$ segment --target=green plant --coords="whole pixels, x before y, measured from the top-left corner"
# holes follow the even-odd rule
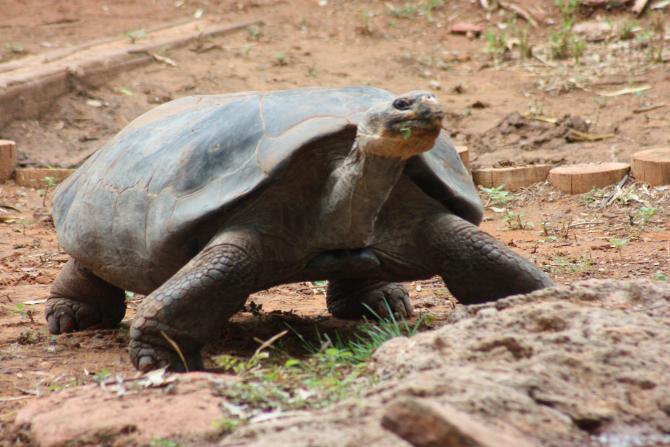
[[[611,238],[610,237],[609,242],[612,247],[616,249],[620,256],[622,256],[622,249],[629,243],[629,239],[627,238]]]
[[[406,19],[414,17],[419,13],[419,7],[415,4],[407,3],[402,7],[398,8],[391,4],[387,2],[386,6],[390,14],[398,18],[402,18]]]
[[[13,53],[21,53],[25,52],[25,48],[22,44],[18,43],[5,43],[5,48],[12,52]]]
[[[647,49],[647,56],[651,63],[663,63],[663,52],[665,48],[665,24],[661,16],[657,14],[652,21],[650,29],[646,29],[642,30],[636,34],[636,40],[640,46]]]
[[[257,317],[261,316],[263,311],[262,310],[262,304],[258,304],[253,301],[250,301],[247,306],[248,311],[253,315]]]
[[[104,368],[97,372],[93,375],[93,379],[96,383],[100,383],[102,382],[111,376],[111,375],[110,371],[106,368]]]
[[[150,447],[180,447],[180,445],[177,441],[166,438],[155,438],[150,440]]]
[[[509,50],[508,35],[503,31],[496,31],[492,29],[488,29],[484,34],[486,42],[485,51],[488,53],[493,55],[496,60],[501,60],[508,51]]]
[[[262,35],[262,32],[259,26],[255,25],[249,25],[251,26],[247,27],[248,38],[252,40],[259,40]]]
[[[533,228],[533,223],[528,221],[523,221],[524,213],[522,212],[516,212],[508,208],[503,215],[502,219],[506,226],[508,230],[524,230]]]
[[[639,22],[635,20],[626,20],[621,26],[621,27],[618,31],[619,36],[618,36],[620,40],[629,40],[635,38],[635,29],[639,27]]]
[[[555,4],[558,8],[561,16],[561,22],[558,30],[550,33],[549,47],[552,58],[557,59],[567,59],[571,57],[578,63],[586,48],[586,43],[571,31],[575,21],[575,13],[579,5],[579,0],[555,0]]]
[[[653,217],[658,213],[658,208],[653,206],[643,206],[636,211],[634,221],[638,226],[644,227],[648,224],[652,217]]]
[[[306,358],[295,358],[274,347],[271,355],[267,348],[288,331],[278,334],[262,344],[252,357],[247,359],[229,355],[217,356],[213,358],[217,365],[227,371],[237,374],[240,380],[222,387],[218,390],[236,409],[216,424],[227,432],[258,414],[269,411],[282,411],[309,408],[322,408],[343,398],[357,395],[373,384],[377,379],[367,367],[366,362],[374,351],[385,341],[398,336],[409,336],[415,334],[423,323],[423,317],[412,326],[404,320],[395,318],[387,304],[387,311],[391,316],[382,319],[377,323],[365,322],[350,339],[345,341],[338,335],[334,338],[317,332],[317,340],[313,343],[287,324],[290,330],[298,337],[307,353]]]
[[[44,190],[42,207],[46,207],[46,202],[49,191],[53,189],[57,184],[57,182],[55,178],[51,176],[45,176],[44,179],[46,185],[46,189]]]
[[[504,206],[508,203],[514,199],[512,195],[504,189],[505,185],[504,184],[497,187],[487,187],[479,186],[480,191],[484,194],[486,198],[486,202],[485,207],[492,205],[500,206]]]
[[[421,13],[424,16],[429,20],[432,20],[432,12],[437,9],[441,8],[444,4],[444,0],[424,0],[420,7]]]
[[[532,46],[529,40],[530,30],[530,26],[526,24],[526,25],[516,28],[516,35],[519,55],[521,59],[528,59],[532,57]]]
[[[597,187],[593,187],[590,191],[581,195],[581,199],[583,203],[587,206],[593,205],[603,199],[606,195],[605,191]]]
[[[282,52],[278,52],[275,56],[275,59],[274,64],[280,66],[284,66],[288,65],[288,58],[286,54]]]
[[[648,55],[651,62],[656,63],[663,63],[663,53],[665,46],[665,24],[664,20],[660,14],[656,14],[652,23],[652,30],[653,36]]]
[[[654,275],[654,279],[660,281],[667,282],[668,280],[667,276],[662,272],[661,271],[657,271]]]
[[[239,419],[234,419],[226,417],[222,417],[212,422],[213,428],[223,434],[227,434],[232,432],[240,423]]]
[[[14,312],[18,314],[20,317],[21,318],[26,318],[27,315],[26,308],[25,304],[21,303],[17,303],[15,306],[15,308]]]
[[[139,29],[135,30],[132,30],[126,31],[122,34],[129,39],[132,44],[136,43],[137,41],[146,37],[147,35],[146,31],[143,29]]]
[[[585,273],[591,271],[592,267],[592,260],[588,256],[584,255],[577,259],[573,259],[565,256],[556,256],[552,259],[551,270],[554,273]]]

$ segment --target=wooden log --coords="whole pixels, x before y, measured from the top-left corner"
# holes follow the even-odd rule
[[[14,172],[17,161],[17,155],[15,142],[10,140],[0,140],[0,183],[4,182],[10,178]]]
[[[539,182],[545,181],[552,166],[544,164],[521,166],[497,168],[486,168],[473,170],[473,177],[475,184],[487,187],[496,187],[504,185],[504,189],[511,191],[515,191]]]
[[[549,174],[549,180],[554,186],[564,192],[571,194],[579,194],[588,192],[595,188],[600,188],[614,184],[621,180],[630,170],[630,165],[626,163],[614,162],[606,163],[588,163],[569,165],[557,167],[552,169]]]
[[[150,53],[165,48],[179,48],[198,39],[217,36],[263,22],[257,19],[230,24],[214,24],[206,20],[193,21],[182,25],[158,30],[147,36],[146,43],[132,44],[127,39],[101,40],[92,45],[86,44],[73,53],[59,50],[56,54],[47,54],[43,56],[23,58],[10,64],[0,64],[0,128],[9,124],[12,120],[37,118],[48,110],[56,99],[72,90],[74,84],[73,79],[95,87],[119,74],[154,60]]]
[[[459,145],[461,146],[455,146],[455,150],[456,150],[463,164],[467,170],[470,170],[469,157],[469,150],[467,146]]]
[[[74,169],[52,168],[17,168],[15,174],[16,185],[38,189],[44,189],[49,186],[47,177],[52,178],[53,182],[57,184],[61,182],[74,172]]]
[[[663,147],[641,151],[632,155],[632,173],[634,178],[653,186],[667,185],[670,184],[670,147]]]

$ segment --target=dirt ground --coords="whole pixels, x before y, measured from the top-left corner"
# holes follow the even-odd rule
[[[43,0],[7,1],[0,19],[0,63],[81,43],[185,20],[200,14],[231,23],[261,16],[264,25],[165,52],[178,66],[156,63],[123,74],[97,90],[80,84],[37,120],[16,121],[0,131],[0,137],[17,141],[20,165],[75,167],[135,117],[160,103],[186,95],[317,86],[375,85],[397,92],[418,89],[435,90],[449,111],[444,126],[456,143],[469,146],[472,167],[545,162],[627,161],[636,150],[669,144],[670,43],[658,63],[650,63],[650,41],[639,38],[621,40],[614,31],[612,39],[588,43],[580,62],[551,60],[546,47],[552,29],[562,19],[550,0],[523,2],[541,24],[529,32],[537,57],[521,60],[516,49],[498,56],[485,52],[487,40],[449,33],[456,22],[476,23],[499,31],[511,15],[485,12],[476,1],[416,2],[410,5],[435,4],[436,8],[410,10],[405,2],[273,1],[79,0],[46,7]],[[58,246],[49,212],[49,193],[18,187],[11,180],[0,186],[0,430],[10,427],[18,410],[37,397],[94,382],[101,370],[131,376],[135,374],[128,360],[126,328],[49,336],[42,312],[50,284],[68,257]],[[483,228],[542,267],[559,285],[590,278],[647,278],[664,281],[670,273],[670,187],[651,188],[629,180],[621,189],[612,187],[579,196],[566,196],[547,184],[539,184],[513,195],[511,202],[502,205],[483,192],[481,200],[488,205]],[[306,330],[345,330],[352,325],[327,315],[323,287],[310,283],[285,285],[253,296],[250,300],[262,307],[260,312],[241,312],[221,339],[206,348],[206,353],[250,354],[258,346],[253,337],[267,339],[289,321]],[[436,327],[449,318],[455,302],[439,279],[409,284],[413,304],[419,313],[429,313]],[[568,115],[583,119],[590,135],[604,136],[598,141],[572,141],[550,121]],[[618,29],[634,19],[628,11],[596,9],[580,11],[578,22],[607,18]],[[670,29],[668,8],[639,18],[640,37],[658,21]],[[650,86],[631,94],[609,95],[625,88]],[[141,297],[135,297],[130,302],[125,328]],[[0,437],[0,446],[13,441]]]

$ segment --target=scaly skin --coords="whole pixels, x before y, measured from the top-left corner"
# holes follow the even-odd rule
[[[177,371],[203,369],[200,348],[209,340],[214,338],[230,317],[242,307],[253,287],[257,262],[248,250],[232,244],[223,244],[206,248],[164,284],[145,298],[131,327],[130,357],[136,368],[146,371],[166,366]],[[176,343],[186,360],[186,366],[164,335]]]
[[[430,247],[437,267],[437,273],[441,275],[451,293],[464,304],[475,304],[491,301],[511,295],[526,293],[539,289],[553,286],[551,279],[531,263],[477,227],[455,215],[445,214],[430,220],[420,233]]]
[[[338,318],[353,319],[369,316],[374,317],[378,316],[383,318],[389,316],[386,302],[394,314],[401,317],[410,317],[413,313],[408,292],[402,284],[371,280],[357,279],[342,279],[330,281],[327,292],[327,307],[330,313]],[[370,312],[366,305],[375,313]]]
[[[65,265],[54,282],[46,306],[46,317],[50,333],[57,334],[76,331],[96,326],[106,328],[116,327],[125,315],[125,295],[124,291],[108,283],[94,275],[77,261],[71,258]]]

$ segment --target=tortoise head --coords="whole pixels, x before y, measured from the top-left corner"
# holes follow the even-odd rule
[[[357,138],[358,147],[362,152],[388,157],[398,157],[402,159],[406,159],[431,149],[441,129],[441,121],[445,114],[434,94],[427,92],[413,91],[399,96],[391,101],[376,105],[369,109],[358,127]]]

